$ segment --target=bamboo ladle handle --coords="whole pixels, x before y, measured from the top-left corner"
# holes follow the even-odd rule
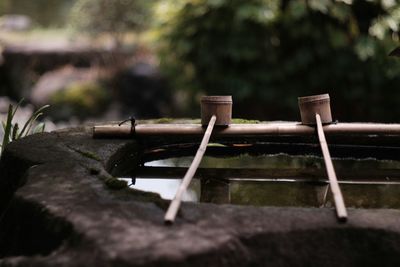
[[[318,136],[327,172],[331,189],[333,196],[336,210],[337,218],[341,221],[347,221],[347,213],[343,198],[337,179],[329,151],[322,125],[321,119],[319,114],[316,114],[316,119]]]
[[[175,218],[180,206],[184,192],[186,191],[200,163],[206,150],[210,137],[216,121],[216,117],[217,116],[213,115],[210,120],[207,128],[203,138],[195,156],[180,185],[173,200],[172,200],[168,209],[165,215],[164,220],[166,224],[171,224],[174,222]]]

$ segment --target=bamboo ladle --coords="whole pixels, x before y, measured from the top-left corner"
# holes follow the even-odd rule
[[[227,127],[231,123],[232,104],[232,96],[204,96],[201,101],[202,126],[208,125],[200,145],[193,160],[182,181],[174,197],[169,206],[164,218],[164,222],[167,224],[172,224],[175,220],[177,214],[181,204],[182,198],[195,174],[197,169],[200,164],[206,150],[213,129],[215,125]]]
[[[326,140],[323,127],[323,123],[332,123],[332,120],[330,106],[330,99],[328,94],[321,94],[323,95],[318,95],[303,97],[299,97],[298,101],[301,114],[302,124],[315,125],[316,123],[317,129],[318,137],[322,152],[330,185],[334,200],[336,210],[336,214],[339,221],[347,221],[347,211],[344,203],[343,196],[340,189],[330,154]]]

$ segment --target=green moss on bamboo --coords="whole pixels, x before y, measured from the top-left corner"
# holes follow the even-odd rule
[[[182,123],[182,119],[170,118],[158,118],[160,119],[155,119],[151,121],[154,123],[163,124],[174,123],[178,122]],[[240,118],[233,118],[232,121],[232,123],[237,124],[257,124],[261,122],[258,120],[251,120]],[[200,123],[200,119],[186,119],[187,123]]]
[[[249,120],[241,118],[233,118],[232,121],[233,124],[257,124],[261,122],[258,120]]]
[[[177,119],[169,118],[158,118],[160,119],[156,119],[155,118],[154,123],[164,124],[171,123],[175,120]]]
[[[150,123],[163,124],[167,124],[171,123],[176,124],[198,124],[202,121],[200,119],[186,118],[170,118],[166,117],[164,118],[160,118],[146,121],[142,121],[139,123]]]

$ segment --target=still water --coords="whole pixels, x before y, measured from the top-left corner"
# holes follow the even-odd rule
[[[283,154],[254,156],[244,155],[233,157],[204,157],[196,175],[184,197],[184,201],[223,203],[242,205],[267,206],[331,207],[333,204],[322,158],[313,156],[291,156]],[[396,161],[380,161],[372,159],[334,159],[334,164],[347,207],[366,208],[400,208],[400,163]],[[194,157],[180,157],[148,162],[140,168],[132,188],[159,193],[163,199],[172,199],[186,170]],[[130,182],[131,178],[122,178]]]

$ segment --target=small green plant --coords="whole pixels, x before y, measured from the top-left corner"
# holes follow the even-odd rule
[[[2,125],[4,133],[3,139],[0,145],[2,153],[7,144],[18,139],[34,133],[44,132],[45,127],[45,123],[40,123],[36,124],[36,122],[40,116],[42,116],[45,109],[49,107],[49,105],[46,105],[40,108],[31,115],[21,128],[19,124],[12,122],[19,107],[24,100],[22,99],[15,107],[11,104],[9,105],[7,117],[6,122],[2,121]]]

